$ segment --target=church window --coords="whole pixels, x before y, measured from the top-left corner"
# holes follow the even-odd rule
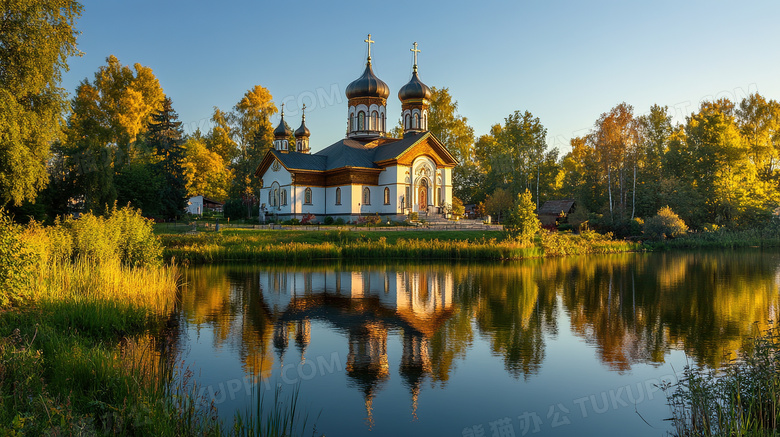
[[[420,117],[419,113],[415,113],[414,116],[414,124],[413,128],[415,129],[419,129],[420,127]]]
[[[371,129],[374,130],[379,130],[379,115],[377,111],[373,111],[372,113],[371,120]]]
[[[271,207],[275,206],[273,199],[273,190],[269,190],[268,195],[268,203]]]
[[[363,191],[363,204],[365,205],[369,205],[371,204],[370,199],[370,189],[367,187],[365,187]]]
[[[423,115],[423,124],[422,128],[425,129],[427,129],[428,124],[427,121],[427,113],[426,111]]]
[[[335,196],[336,196],[335,204],[337,205],[341,205],[341,189],[337,187]]]
[[[307,204],[311,204],[312,202],[312,191],[310,188],[306,188],[304,194],[304,203]]]
[[[355,131],[356,129],[356,122],[354,113],[352,113],[350,114],[349,123],[349,130],[351,131]]]
[[[358,130],[361,131],[365,130],[365,113],[361,110],[358,114]]]
[[[281,205],[287,205],[287,194],[286,190],[282,190],[281,193]]]
[[[388,187],[385,187],[384,190],[384,203],[385,205],[389,205],[390,203],[390,191]]]
[[[406,113],[405,118],[404,125],[405,129],[410,129],[411,127],[411,122],[410,115]]]
[[[407,208],[411,207],[412,202],[411,195],[411,187],[407,186],[406,189],[406,193],[405,197],[406,201],[406,206]]]

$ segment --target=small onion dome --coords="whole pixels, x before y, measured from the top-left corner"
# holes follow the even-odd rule
[[[302,118],[302,120],[301,124],[299,128],[295,130],[294,134],[295,138],[306,137],[310,137],[310,132],[308,128],[306,127],[305,122],[305,118]]]
[[[360,77],[348,85],[346,89],[346,95],[348,99],[363,97],[376,97],[386,99],[390,93],[388,85],[376,76],[373,72],[370,61],[368,62],[364,72],[361,77]]]
[[[273,132],[275,137],[289,137],[292,132],[290,128],[284,120],[284,116],[282,112],[280,123]]]
[[[432,96],[431,90],[428,86],[421,82],[415,69],[411,80],[400,89],[398,95],[399,99],[402,101],[414,99],[423,99],[430,100]]]

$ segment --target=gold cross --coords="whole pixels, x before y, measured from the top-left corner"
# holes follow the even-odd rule
[[[284,105],[286,104],[282,103],[281,106],[281,115],[283,119],[284,109]]]
[[[414,52],[414,64],[416,67],[417,63],[417,54],[422,51],[417,48],[419,43],[415,42],[413,43],[414,47],[413,49],[410,49],[410,51]]]
[[[364,42],[366,42],[368,46],[368,57],[369,61],[371,57],[370,50],[371,52],[371,44],[376,42],[372,40],[371,39],[371,34],[368,34],[368,39],[364,40]]]
[[[302,121],[305,120],[305,112],[306,106],[305,102],[302,106]]]

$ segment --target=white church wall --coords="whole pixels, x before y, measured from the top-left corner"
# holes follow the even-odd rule
[[[341,217],[348,220],[345,216],[352,214],[352,208],[351,204],[352,200],[352,191],[350,186],[341,186],[337,187],[328,187],[325,189],[326,195],[326,202],[327,202],[325,215],[334,217],[335,218]],[[336,205],[336,192],[339,188],[341,192],[341,203]]]

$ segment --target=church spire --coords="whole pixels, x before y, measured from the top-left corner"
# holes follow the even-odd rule
[[[305,126],[305,111],[307,105],[303,104],[302,109],[302,118],[300,127],[296,129],[294,134],[296,142],[296,151],[302,153],[310,153],[309,142],[310,133],[309,129]]]
[[[418,75],[418,68],[417,59],[420,52],[417,42],[414,42],[412,50],[414,61],[412,77],[408,83],[399,90],[398,96],[402,104],[402,120],[404,128],[404,134],[422,132],[428,130],[428,110],[432,93],[430,89],[420,79]]]
[[[286,123],[284,119],[284,103],[282,103],[281,108],[281,116],[279,125],[276,128],[273,133],[274,135],[274,148],[279,151],[287,152],[289,149],[289,138],[292,132],[290,128]]]
[[[348,125],[347,134],[348,138],[372,140],[386,135],[386,100],[390,93],[388,85],[374,74],[371,61],[371,45],[375,42],[368,33],[368,38],[363,41],[368,45],[367,62],[363,74],[347,86],[345,95],[348,99]]]

